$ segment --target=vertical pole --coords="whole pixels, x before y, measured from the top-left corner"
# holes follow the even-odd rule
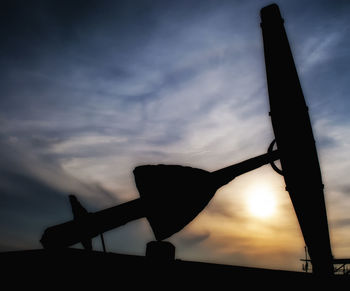
[[[307,274],[308,270],[308,261],[307,250],[307,246],[304,247],[305,251],[305,271]]]
[[[104,240],[103,233],[100,234],[103,250],[105,254],[106,252],[106,248]]]

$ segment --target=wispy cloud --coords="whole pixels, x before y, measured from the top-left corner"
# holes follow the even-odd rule
[[[189,165],[212,171],[265,152],[273,137],[270,122],[258,12],[267,1],[218,1],[180,1],[102,2],[98,5],[88,1],[73,3],[52,0],[49,4],[41,2],[27,8],[14,4],[7,7],[7,14],[1,19],[4,44],[1,51],[0,146],[3,154],[0,160],[0,167],[4,174],[0,182],[10,202],[2,214],[15,217],[21,230],[19,219],[22,207],[16,202],[23,198],[30,205],[31,197],[24,194],[25,185],[39,193],[42,204],[32,206],[47,209],[56,202],[60,205],[50,218],[67,216],[65,201],[67,192],[75,191],[92,210],[138,197],[132,174],[133,167],[141,164],[165,163]],[[332,1],[295,1],[281,4],[303,86],[313,123],[329,203],[330,221],[343,230],[347,228],[345,210],[341,205],[347,205],[348,137],[348,62],[348,5]],[[256,264],[263,264],[271,256],[279,257],[275,260],[280,267],[284,258],[290,262],[302,247],[302,238],[281,177],[273,175],[267,167],[241,177],[219,191],[205,211],[182,232],[174,236],[179,252],[189,258],[219,260],[229,263],[254,263],[254,258],[260,258]],[[247,185],[264,180],[271,182],[279,196],[280,220],[261,224],[247,215],[244,204]],[[110,241],[119,242],[116,250],[140,252],[141,245],[152,238],[151,230],[143,220],[107,235]],[[37,234],[44,216],[35,216],[29,208],[23,208],[23,213],[33,217]],[[8,225],[2,225],[3,236],[15,238]]]

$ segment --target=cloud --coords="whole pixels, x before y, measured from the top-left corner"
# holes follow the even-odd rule
[[[336,185],[343,184],[347,180],[345,176],[349,165],[347,157],[349,150],[350,141],[348,140],[349,134],[349,129],[346,123],[342,124],[333,121],[327,118],[323,118],[318,120],[314,125],[314,133],[318,148],[319,157],[324,178],[327,182],[326,185],[337,187]],[[323,143],[325,139],[327,142]],[[317,141],[320,138],[320,142]]]
[[[34,147],[28,149],[28,144],[17,138],[3,136],[0,140],[0,144],[3,154],[0,160],[0,169],[4,174],[6,178],[2,179],[3,185],[7,185],[7,180],[15,180],[14,177],[26,177],[28,181],[34,180],[33,185],[38,184],[45,185],[51,189],[54,189],[56,194],[61,193],[67,194],[74,192],[78,195],[84,196],[93,204],[95,203],[103,205],[119,201],[116,195],[95,182],[82,181],[75,178],[66,173],[62,168],[58,160],[53,157],[46,157],[47,153],[41,153],[42,149],[36,152]],[[9,194],[11,189],[16,193],[16,187],[21,185],[21,182],[18,186],[15,182],[9,184]],[[10,173],[8,177],[6,173]]]
[[[27,175],[2,171],[0,184],[2,201],[1,206],[1,237],[4,245],[2,251],[17,248],[19,245],[23,248],[36,248],[40,247],[39,240],[43,232],[44,228],[56,223],[71,219],[71,217],[68,213],[70,207],[67,199],[62,192],[32,177]]]
[[[344,184],[346,185],[341,186],[340,191],[346,195],[350,195],[350,185],[348,184]]]
[[[176,245],[179,244],[183,247],[188,248],[193,247],[197,247],[197,245],[204,241],[205,241],[209,238],[210,234],[209,232],[205,233],[196,233],[186,232],[176,236],[175,243]]]
[[[302,63],[301,71],[306,70],[310,70],[313,66],[320,65],[323,63],[327,63],[329,58],[334,57],[334,50],[338,42],[344,37],[339,31],[335,31],[329,34],[325,34],[317,36],[310,37],[307,41],[303,46],[303,55],[301,63]]]
[[[215,202],[213,202],[209,205],[207,206],[206,210],[208,214],[209,215],[214,217],[217,216],[221,216],[225,217],[229,219],[243,219],[236,215],[236,214],[234,210],[234,206],[231,205],[230,201],[227,201],[227,199],[219,199],[215,196]],[[219,195],[222,193],[218,193],[215,195]]]
[[[0,163],[0,190],[2,202],[0,206],[1,226],[0,236],[2,242],[0,246],[1,251],[24,249],[41,248],[39,241],[46,228],[73,219],[67,194],[73,194],[77,195],[81,203],[88,211],[93,212],[122,203],[116,192],[109,191],[102,185],[93,181],[83,181],[72,176],[61,168],[55,159],[43,159],[39,156],[28,153],[16,139],[1,139],[1,146],[3,153]],[[131,239],[135,232],[142,232],[146,238],[150,230],[138,224],[131,224],[123,233],[126,240]],[[112,237],[109,233],[106,237]],[[109,246],[109,250],[114,249]]]
[[[41,207],[57,203],[65,210],[66,193],[73,191],[80,195],[82,203],[93,210],[113,205],[138,197],[132,174],[133,167],[142,164],[167,163],[188,165],[212,171],[263,153],[274,136],[268,115],[268,103],[259,20],[259,9],[269,1],[218,1],[131,1],[101,1],[97,4],[93,1],[37,1],[28,6],[19,1],[7,1],[0,19],[3,41],[0,60],[1,113],[0,146],[2,153],[0,167],[4,174],[0,186],[8,192],[7,217],[22,217],[21,230],[26,218],[19,215],[21,208],[26,215],[36,217],[27,207]],[[293,1],[280,4],[313,123],[332,221],[347,220],[342,204],[346,205],[347,190],[348,116],[348,18],[349,6],[346,1]],[[244,183],[253,183],[260,179],[258,174],[245,179],[241,177],[219,192],[205,211],[176,244],[198,248],[196,259],[219,257],[227,262],[237,260],[252,262],[254,255],[246,253],[257,247],[251,242],[257,229],[252,227],[250,237],[241,238],[235,231],[248,225],[250,220],[244,214]],[[139,251],[145,239],[151,239],[151,231],[143,221],[107,234],[108,239],[119,244],[117,250],[126,252],[132,243],[132,251]],[[281,219],[281,223],[285,228],[275,224],[256,224],[269,234],[289,232],[294,233],[296,223]],[[58,219],[66,213],[57,210],[30,223],[38,226],[42,219]],[[35,192],[42,193],[43,205],[37,206],[29,202],[31,195],[36,202]],[[283,189],[283,183],[259,172],[266,180]],[[15,238],[13,229],[4,226],[4,237]],[[23,195],[28,203],[26,208],[15,200]],[[295,217],[289,204],[281,212]],[[34,191],[26,196],[22,184]],[[238,250],[229,247],[232,242],[237,242]],[[30,240],[23,236],[19,240],[30,244]],[[265,260],[271,250],[264,249]],[[287,249],[275,251],[282,255]],[[228,228],[233,233],[225,237]]]
[[[333,220],[332,226],[336,228],[342,228],[344,227],[349,228],[350,226],[350,218],[343,218],[345,219],[341,219],[334,221]]]

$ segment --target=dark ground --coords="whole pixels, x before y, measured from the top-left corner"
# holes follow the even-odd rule
[[[18,290],[19,285],[24,289],[32,288],[50,290],[81,290],[87,288],[101,290],[133,290],[137,289],[158,290],[176,289],[185,290],[198,290],[204,288],[213,288],[217,290],[257,290],[261,289],[274,290],[290,290],[294,289],[309,290],[314,290],[318,288],[330,288],[334,290],[350,286],[350,276],[335,276],[331,278],[318,278],[308,273],[263,269],[197,262],[169,259],[157,259],[144,256],[126,255],[68,248],[60,251],[34,250],[0,253],[1,271],[1,282],[8,285],[7,290]]]

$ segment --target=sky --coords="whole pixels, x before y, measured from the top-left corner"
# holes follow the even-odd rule
[[[73,219],[67,195],[74,193],[89,212],[101,210],[139,197],[132,172],[136,166],[147,164],[174,164],[190,166],[212,171],[264,153],[274,138],[270,120],[259,12],[261,8],[273,2],[263,0],[171,1],[21,1],[1,1],[0,95],[0,251],[41,248],[39,240],[47,227]],[[348,179],[350,168],[350,118],[348,112],[350,105],[350,2],[338,0],[282,0],[276,2],[280,7],[312,123],[321,167],[333,255],[337,258],[350,257],[350,183]],[[176,246],[176,255],[178,259],[287,270],[301,270],[300,258],[304,258],[304,241],[282,177],[268,165],[236,178],[218,191],[205,210],[185,228],[168,239]],[[105,234],[107,251],[144,256],[146,243],[155,239],[147,219],[139,219]],[[259,213],[265,202],[270,208],[267,215]],[[101,242],[96,238],[93,242],[95,250],[101,250]]]

